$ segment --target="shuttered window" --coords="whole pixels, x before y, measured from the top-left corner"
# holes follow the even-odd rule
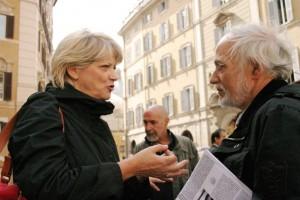
[[[11,100],[12,92],[12,73],[10,72],[0,72],[0,100],[8,101]]]
[[[14,16],[9,16],[0,14],[0,38],[7,38],[11,39],[13,38],[14,24]]]
[[[191,86],[184,88],[181,92],[181,104],[182,108],[181,106],[183,112],[186,112],[191,111],[195,109],[195,105],[194,92],[194,87],[192,86]]]
[[[167,94],[163,97],[162,102],[163,102],[163,106],[167,112],[168,114],[168,116],[170,116],[174,115],[174,108],[173,104],[174,106],[173,101],[174,101],[173,99],[173,95],[174,94],[170,93],[168,94]]]
[[[288,23],[293,20],[293,9],[291,0],[268,0],[268,11],[270,23],[273,25],[279,25],[283,24]]]

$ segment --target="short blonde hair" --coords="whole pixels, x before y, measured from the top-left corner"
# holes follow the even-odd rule
[[[56,49],[53,55],[52,60],[52,75],[53,83],[55,87],[63,88],[64,84],[67,80],[67,67],[82,67],[90,64],[96,61],[104,59],[109,56],[113,56],[118,64],[123,60],[121,48],[115,41],[109,37],[101,33],[93,33],[87,30],[82,30],[70,34],[62,40]]]

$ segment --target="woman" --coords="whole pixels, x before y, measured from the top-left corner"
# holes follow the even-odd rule
[[[53,56],[52,67],[53,85],[48,85],[45,92],[33,94],[27,101],[18,113],[18,118],[9,145],[9,150],[13,158],[14,180],[20,187],[24,196],[31,200],[102,200],[137,199],[141,200],[147,198],[149,185],[148,179],[142,178],[137,179],[136,176],[143,177],[153,176],[166,179],[186,173],[186,161],[178,163],[175,156],[168,151],[167,146],[159,145],[147,149],[127,159],[119,161],[115,144],[107,123],[100,118],[103,115],[112,113],[114,106],[105,100],[109,99],[114,86],[114,82],[118,79],[116,72],[116,64],[120,63],[122,59],[120,47],[111,39],[105,35],[92,33],[85,30],[68,35],[58,46]],[[159,156],[155,153],[165,151],[165,156]],[[59,110],[63,113],[61,117]]]

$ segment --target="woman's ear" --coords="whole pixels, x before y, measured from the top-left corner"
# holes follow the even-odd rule
[[[77,67],[72,67],[74,66],[70,67],[67,67],[67,74],[69,78],[73,80],[77,80],[79,77],[79,71]]]

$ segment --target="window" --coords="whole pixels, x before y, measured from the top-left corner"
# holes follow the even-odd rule
[[[128,79],[128,96],[132,96],[133,94],[133,80],[132,79]]]
[[[144,15],[143,18],[143,23],[144,25],[150,23],[148,22],[152,21],[152,13],[148,13]]]
[[[12,80],[12,73],[10,72],[6,72],[0,71],[0,100],[8,101],[11,100]]]
[[[163,106],[167,112],[169,116],[170,116],[174,115],[173,98],[173,94],[169,93],[170,94],[166,94],[163,98],[162,100]]]
[[[224,35],[230,31],[232,26],[231,24],[231,20],[226,21],[224,24],[221,25],[218,25],[215,29],[215,45],[217,45],[219,41]]]
[[[137,58],[141,56],[141,39],[137,39],[139,40],[136,40],[134,45],[135,51],[135,58]]]
[[[136,92],[141,91],[143,86],[142,81],[142,74],[140,73],[138,73],[134,75],[134,89]]]
[[[181,101],[182,111],[185,112],[191,111],[195,109],[194,92],[194,87],[192,86],[191,86],[184,88],[181,92]]]
[[[14,20],[14,16],[12,16],[4,15],[0,14],[0,38],[8,38],[12,39],[13,37]]]
[[[129,129],[134,127],[134,112],[131,110],[130,109],[127,113],[126,123],[127,127],[128,129],[129,127]]]
[[[154,83],[154,68],[153,64],[149,64],[146,68],[147,77],[147,81],[148,85],[152,85],[150,84]]]
[[[165,9],[166,11],[167,6],[166,1],[163,1],[159,3],[158,8],[158,12],[160,13],[164,11]]]
[[[146,52],[151,50],[152,48],[152,32],[148,32],[144,37],[144,51]]]
[[[188,7],[185,7],[185,8],[178,12],[177,15],[177,27],[179,31],[183,31],[184,30],[188,27],[189,27],[189,12]]]
[[[167,77],[171,75],[171,55],[167,55],[163,57],[162,58],[160,61],[161,77],[163,78]]]
[[[126,64],[130,64],[132,62],[132,58],[131,47],[128,47],[125,51],[125,56],[126,54],[125,60]]]
[[[154,99],[149,99],[146,106],[147,109],[152,106],[155,105],[156,105],[156,100]]]
[[[180,68],[186,68],[192,65],[192,55],[191,44],[184,46],[183,48],[179,50],[180,60]]]
[[[0,131],[2,131],[2,130],[6,124],[6,122],[0,121]]]
[[[231,0],[212,0],[212,3],[213,7],[218,7],[225,4]]]
[[[144,110],[142,105],[141,104],[137,106],[136,111],[136,125],[138,126],[142,126],[143,124],[143,114]]]
[[[272,25],[279,25],[287,23],[293,20],[293,16],[292,5],[291,0],[268,0],[268,4],[269,18]]]
[[[8,66],[7,62],[2,58],[0,58],[0,100],[8,101],[11,100],[12,90],[12,74],[11,72],[7,72]]]
[[[163,43],[169,39],[169,26],[168,22],[165,22],[161,24],[160,27],[160,42]]]

